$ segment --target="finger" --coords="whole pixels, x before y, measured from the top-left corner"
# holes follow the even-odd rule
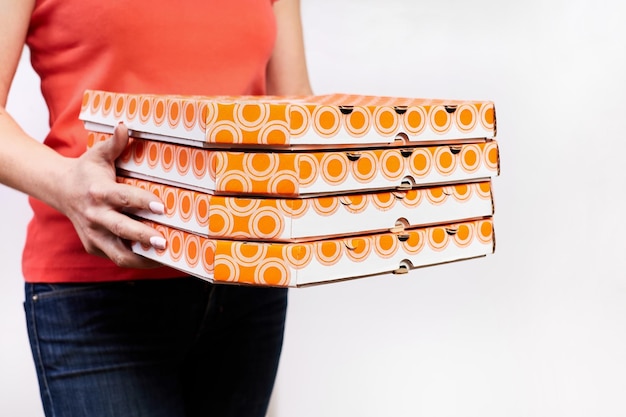
[[[109,259],[119,267],[127,268],[144,269],[154,268],[162,266],[160,263],[132,252],[132,250],[128,247],[128,243],[117,237],[112,237],[108,243],[106,241],[98,255]]]
[[[112,137],[106,140],[98,143],[91,149],[101,158],[111,163],[114,161],[122,154],[129,142],[128,129],[123,123],[119,123],[115,128]]]
[[[106,183],[92,184],[89,191],[91,198],[95,201],[114,207],[122,209],[133,209],[148,210],[155,214],[165,214],[165,207],[162,201],[153,193],[147,190],[127,184],[114,182]]]
[[[110,210],[102,214],[99,222],[103,228],[107,230],[115,236],[127,241],[138,242],[144,245],[153,247],[160,250],[166,249],[167,244],[165,238],[156,230],[145,224],[113,210]]]

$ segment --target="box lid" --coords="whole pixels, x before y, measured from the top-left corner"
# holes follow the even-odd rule
[[[493,253],[495,241],[491,219],[480,220],[406,230],[400,233],[386,233],[302,243],[265,243],[210,239],[173,228],[148,222],[165,236],[168,245],[166,250],[158,250],[135,243],[132,248],[137,253],[185,272],[213,282],[267,286],[295,287],[389,273],[404,273],[413,268],[484,256]]]
[[[208,237],[234,240],[300,242],[350,235],[364,234],[387,231],[398,232],[414,227],[488,217],[493,216],[493,204],[490,181],[411,189],[407,190],[306,198],[272,198],[221,196],[130,178],[117,178],[120,182],[151,191],[163,201],[166,207],[166,215],[156,215],[147,210],[130,212],[139,217]]]
[[[248,151],[210,150],[154,141],[135,139],[116,163],[125,175],[142,178],[198,190],[228,195],[239,194],[293,197],[375,190],[407,189],[416,186],[473,181],[499,175],[499,155],[496,141],[448,145],[335,151]],[[91,132],[89,142],[105,139],[108,135]]]
[[[274,147],[317,146],[335,147],[342,146],[371,146],[385,144],[457,141],[495,138],[496,132],[496,120],[494,103],[490,101],[472,101],[366,96],[341,94],[300,97],[251,96],[230,96],[208,97],[140,94],[126,94],[93,90],[87,90],[84,94],[80,116],[89,130],[109,132],[122,120],[137,137],[151,138],[197,146],[270,146]]]

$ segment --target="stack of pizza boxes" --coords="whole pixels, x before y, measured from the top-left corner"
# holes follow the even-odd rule
[[[347,95],[296,97],[207,97],[122,94],[102,91],[86,91],[81,112],[91,143],[106,139],[121,120],[129,127],[132,139],[128,149],[117,161],[119,180],[151,191],[160,197],[166,206],[166,215],[138,212],[132,213],[162,232],[169,246],[163,251],[133,243],[133,251],[185,272],[215,282],[294,287],[388,273],[405,273],[414,268],[483,256],[494,252],[492,178],[500,173],[494,106],[492,102],[412,99]]]

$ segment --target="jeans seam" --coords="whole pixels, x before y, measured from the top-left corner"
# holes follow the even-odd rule
[[[212,284],[208,284],[210,285],[209,295],[206,302],[206,306],[203,314],[202,319],[199,323],[194,339],[194,344],[201,338],[204,332],[205,326],[206,328],[207,323],[211,321],[211,312],[213,305],[213,301],[215,297],[216,290],[216,286]]]
[[[35,309],[35,305],[37,302],[37,295],[30,295],[31,311],[31,317],[33,333],[33,339],[35,346],[35,352],[37,356],[37,360],[42,383],[44,387],[44,394],[49,405],[50,411],[52,415],[47,417],[54,417],[56,413],[55,414],[53,403],[52,396],[50,391],[46,372],[41,353],[41,349],[39,340],[38,329],[36,318]]]

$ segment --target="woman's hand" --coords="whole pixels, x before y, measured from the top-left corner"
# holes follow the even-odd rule
[[[35,1],[31,0],[15,1],[0,1],[0,102],[0,183],[30,195],[65,214],[72,222],[87,252],[109,258],[119,266],[136,268],[156,266],[156,263],[133,253],[129,248],[128,241],[136,241],[158,248],[164,248],[166,243],[162,236],[155,230],[121,213],[124,208],[148,209],[155,213],[164,213],[163,205],[156,196],[148,191],[116,182],[114,162],[128,144],[128,132],[124,126],[118,126],[112,139],[97,145],[77,159],[66,158],[27,135],[5,110],[8,93],[23,49]]]
[[[117,183],[114,162],[124,150],[128,142],[128,129],[120,123],[115,129],[112,139],[98,143],[77,159],[67,159],[68,167],[66,178],[62,186],[62,193],[65,198],[57,201],[58,207],[72,222],[87,252],[95,255],[107,257],[120,267],[139,268],[155,267],[157,263],[135,254],[130,250],[128,242],[134,241],[160,249],[165,249],[166,240],[154,229],[123,214],[122,210],[128,208],[149,210],[156,214],[164,214],[164,205],[155,195],[148,191],[128,185]]]

